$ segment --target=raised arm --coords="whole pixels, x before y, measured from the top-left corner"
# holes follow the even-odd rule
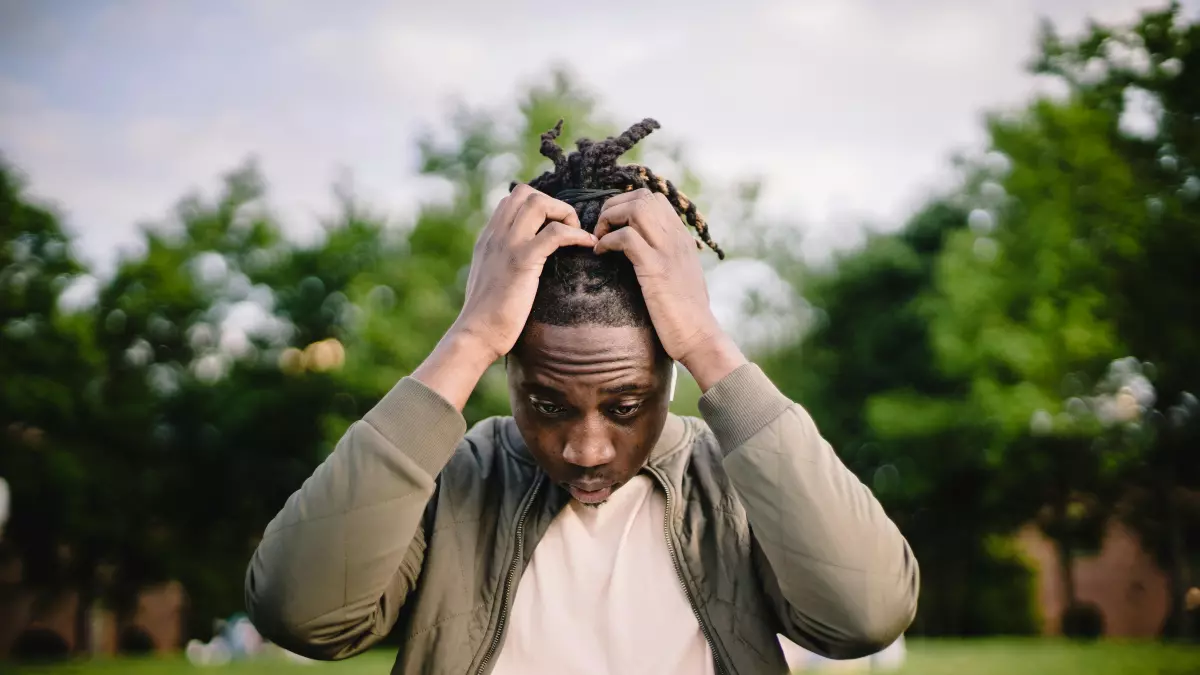
[[[877,652],[892,643],[913,621],[917,605],[920,572],[909,545],[868,488],[841,462],[804,409],[781,394],[755,364],[742,365],[703,394],[699,407],[725,454],[724,466],[748,515],[764,589],[773,602],[784,635],[810,651],[834,658],[854,658]]]
[[[454,451],[465,431],[465,420],[449,402],[415,379],[405,377],[362,419],[351,426],[330,455],[270,522],[250,563],[245,580],[245,605],[252,621],[264,636],[296,653],[319,659],[339,659],[361,652],[387,635],[419,574],[425,550],[423,515],[435,488],[435,478]]]
[[[494,360],[511,349],[527,319],[546,257],[562,245],[595,245],[595,237],[581,229],[573,207],[522,185],[503,200],[479,238],[473,257],[464,306],[457,321],[413,375],[402,379],[363,419],[351,425],[334,450],[269,524],[247,570],[244,599],[252,620],[264,636],[297,653],[319,659],[342,659],[363,651],[389,634],[420,574],[425,552],[425,523],[438,476],[461,441],[466,428],[461,412],[482,374]]]
[[[699,407],[726,455],[724,465],[748,514],[765,592],[774,600],[781,631],[802,646],[830,657],[849,658],[882,650],[908,627],[915,615],[919,572],[910,548],[870,491],[846,468],[820,434],[805,410],[782,395],[756,365],[750,364],[718,324],[711,311],[702,269],[690,234],[665,196],[642,189],[613,197],[604,204],[595,232],[600,238],[596,251],[622,250],[635,267],[655,330],[668,354],[688,368],[704,393]]]

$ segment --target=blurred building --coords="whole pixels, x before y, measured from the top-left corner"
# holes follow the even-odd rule
[[[0,661],[22,652],[43,653],[47,656],[76,650],[78,638],[76,629],[78,594],[71,589],[55,593],[39,592],[22,585],[21,563],[13,556],[0,563]],[[90,618],[90,643],[87,652],[94,655],[111,655],[119,652],[166,653],[177,651],[182,646],[185,593],[177,581],[145,588],[138,596],[136,609],[122,622],[111,610],[93,609]]]
[[[1089,554],[1076,554],[1072,567],[1078,604],[1094,607],[1102,617],[1104,637],[1139,638],[1156,638],[1160,633],[1171,610],[1170,579],[1143,547],[1135,534],[1117,521],[1111,521],[1104,534],[1099,550]],[[1059,555],[1055,545],[1032,524],[1020,530],[1017,538],[1019,546],[1034,563],[1037,581],[1037,603],[1041,612],[1043,634],[1060,635],[1065,598]]]

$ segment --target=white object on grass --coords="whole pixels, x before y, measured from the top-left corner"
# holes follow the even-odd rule
[[[845,672],[886,672],[900,669],[904,665],[906,654],[905,644],[903,635],[882,651],[859,659],[839,660],[829,659],[806,650],[780,635],[779,638],[789,669],[795,672],[806,671]]]
[[[2,538],[5,524],[8,518],[10,505],[10,490],[7,482],[0,476],[0,538]]]

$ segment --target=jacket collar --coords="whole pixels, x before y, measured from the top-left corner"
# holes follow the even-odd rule
[[[690,432],[688,425],[683,418],[674,414],[668,414],[664,428],[648,459],[648,464],[654,465],[658,464],[678,451],[685,445],[685,441],[689,440]]]

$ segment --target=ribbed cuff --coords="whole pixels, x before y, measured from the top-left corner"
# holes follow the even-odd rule
[[[466,432],[466,421],[455,407],[423,383],[411,377],[404,377],[364,416],[364,420],[432,476],[436,476],[444,467]]]
[[[756,364],[746,363],[724,377],[708,390],[699,400],[700,413],[715,435],[723,454],[727,455],[781,415],[793,402],[781,393]]]

